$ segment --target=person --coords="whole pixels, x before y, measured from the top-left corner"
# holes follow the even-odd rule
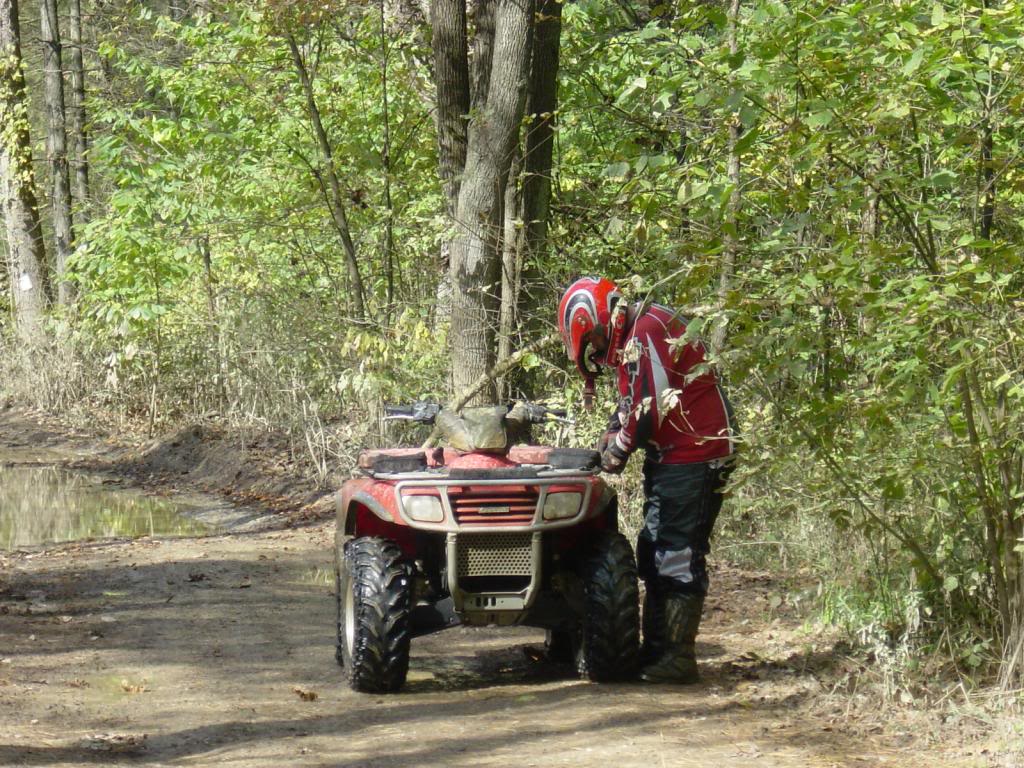
[[[710,535],[722,505],[722,489],[732,468],[735,452],[732,410],[716,376],[708,366],[702,343],[686,339],[687,320],[671,309],[657,304],[628,304],[615,284],[604,278],[584,277],[571,284],[560,301],[558,323],[568,354],[584,377],[584,405],[590,407],[600,367],[615,368],[620,401],[599,444],[603,471],[621,473],[632,453],[644,448],[644,523],[637,541],[638,572],[645,585],[641,679],[652,682],[693,683],[698,681],[695,646],[708,586],[706,564]]]

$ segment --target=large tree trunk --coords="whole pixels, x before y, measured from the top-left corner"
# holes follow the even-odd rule
[[[58,284],[58,302],[66,307],[74,300],[74,286],[66,279],[67,263],[73,250],[73,237],[71,203],[66,144],[66,126],[61,39],[58,25],[57,0],[44,0],[41,4],[41,37],[43,45],[44,99],[47,117],[47,161],[50,173],[50,198],[54,240],[54,267]]]
[[[11,280],[11,294],[16,326],[22,338],[28,342],[36,336],[41,326],[47,301],[44,268],[44,250],[34,185],[34,177],[21,50],[17,0],[0,0],[0,189],[9,255],[9,272]]]
[[[493,63],[497,0],[475,0],[472,22],[475,29],[473,37],[471,64],[471,87],[470,110],[476,112],[484,108],[487,100]]]
[[[434,73],[437,95],[436,110],[439,171],[444,190],[449,215],[454,218],[458,202],[460,183],[465,164],[467,141],[467,117],[470,107],[470,95],[465,0],[434,0],[431,6],[431,21],[433,37]]]
[[[525,122],[526,129],[523,154],[520,217],[523,229],[518,239],[521,252],[517,256],[518,282],[515,313],[527,317],[541,315],[522,310],[521,305],[533,305],[548,297],[539,295],[543,284],[539,268],[547,251],[551,201],[554,135],[557,106],[557,84],[560,48],[561,20],[563,3],[556,0],[538,0]]]
[[[450,276],[451,243],[456,234],[458,224],[455,218],[461,181],[465,164],[467,141],[467,119],[470,109],[470,76],[469,71],[465,0],[432,0],[430,11],[434,73],[436,96],[435,122],[438,141],[438,164],[450,225],[450,235],[443,240],[439,255],[435,323],[442,325],[450,319],[452,295]]]
[[[460,391],[470,386],[494,364],[500,288],[500,244],[503,215],[504,191],[523,114],[527,65],[529,57],[534,4],[529,0],[499,0],[496,7],[493,61],[486,103],[472,118],[469,129],[465,168],[460,188],[456,217],[459,227],[451,249],[452,310],[451,327],[451,360],[455,390]],[[492,384],[490,391],[481,392],[480,399],[491,400],[495,395]]]
[[[546,250],[551,196],[555,114],[557,109],[557,79],[559,63],[562,3],[557,0],[540,0],[534,37],[529,96],[527,107],[528,118],[524,157],[524,176],[522,185],[523,219],[526,230],[526,246],[532,263]]]
[[[88,220],[88,161],[87,156],[88,142],[86,124],[85,99],[85,80],[82,43],[81,8],[81,0],[69,0],[70,63],[71,87],[70,136],[73,175],[71,180],[73,196],[77,204],[77,216],[80,225]]]

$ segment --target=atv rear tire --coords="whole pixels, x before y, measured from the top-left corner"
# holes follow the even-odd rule
[[[581,677],[598,683],[632,678],[638,665],[639,655],[639,598],[636,563],[631,546],[623,534],[612,532],[603,534],[596,542],[590,554],[583,563],[580,574],[584,588],[584,612],[579,643],[576,653],[576,666]]]
[[[357,691],[371,693],[394,693],[404,684],[408,670],[410,642],[409,621],[411,586],[409,566],[403,562],[401,550],[392,542],[386,539],[360,536],[346,543],[340,570],[338,639],[342,665],[345,669],[350,687]]]

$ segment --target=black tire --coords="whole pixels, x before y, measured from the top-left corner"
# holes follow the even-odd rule
[[[576,667],[581,677],[598,683],[632,678],[635,674],[639,658],[639,599],[637,569],[634,554],[628,541],[621,533],[609,532],[601,536],[582,565],[581,573],[584,589],[584,610],[579,644],[576,654]]]
[[[342,561],[343,558],[339,557],[335,568],[335,596],[336,618],[336,640],[335,657],[338,665],[344,668],[344,626],[343,621],[344,611],[342,595],[342,586],[341,569],[343,568]]]
[[[369,693],[388,693],[398,691],[405,682],[408,669],[410,644],[409,623],[411,584],[409,566],[402,561],[402,551],[392,542],[383,538],[361,537],[349,541],[345,546],[339,577],[339,600],[338,642],[341,663],[345,670],[350,687],[354,690]]]

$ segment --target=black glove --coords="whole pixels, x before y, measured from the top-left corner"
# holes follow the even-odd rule
[[[595,443],[594,449],[600,453],[603,453],[614,441],[618,430],[609,430],[604,433],[601,436]]]
[[[601,452],[601,468],[603,472],[611,474],[619,474],[624,471],[629,455],[623,451],[613,442]]]
[[[615,432],[621,429],[623,424],[623,415],[628,414],[629,410],[628,403],[624,400],[620,400],[615,409],[608,417],[606,429],[609,432]]]

